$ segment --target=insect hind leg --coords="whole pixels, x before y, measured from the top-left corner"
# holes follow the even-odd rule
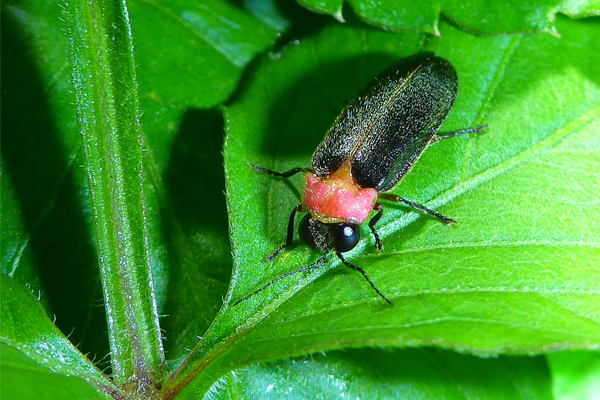
[[[414,209],[428,214],[438,219],[446,225],[450,225],[457,222],[456,221],[439,213],[428,208],[422,205],[412,201],[390,193],[380,193],[379,198],[397,202],[403,203]]]

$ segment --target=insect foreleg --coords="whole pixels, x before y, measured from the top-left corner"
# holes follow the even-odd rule
[[[290,215],[287,230],[287,234],[285,243],[278,248],[275,252],[268,256],[265,262],[270,262],[273,260],[288,247],[292,244],[293,240],[294,232],[294,224],[295,216],[298,211],[303,211],[303,206],[300,204],[295,207],[292,211]]]

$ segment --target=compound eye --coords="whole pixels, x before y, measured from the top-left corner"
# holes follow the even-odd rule
[[[341,252],[346,252],[352,250],[358,243],[360,239],[360,225],[356,224],[339,224],[336,228],[334,234],[334,247],[336,251]]]
[[[312,218],[310,214],[306,214],[301,221],[299,227],[299,235],[301,240],[311,248],[320,250],[315,241],[315,236],[316,232],[312,228],[310,223]]]

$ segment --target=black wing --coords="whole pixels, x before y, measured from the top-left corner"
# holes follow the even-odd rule
[[[399,61],[377,77],[344,109],[313,154],[312,166],[318,176],[324,176],[336,171],[344,161],[350,159],[352,175],[361,187],[375,188],[380,191],[389,190],[400,180],[418,158],[444,121],[452,106],[458,89],[458,82],[455,70],[449,62],[430,53],[421,53]]]

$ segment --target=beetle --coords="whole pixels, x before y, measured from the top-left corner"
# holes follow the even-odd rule
[[[299,173],[305,173],[305,184],[302,202],[293,209],[289,218],[286,242],[267,258],[267,263],[274,259],[293,243],[295,217],[298,212],[307,212],[299,224],[299,235],[302,241],[311,247],[325,252],[316,262],[279,276],[234,304],[244,301],[284,278],[314,268],[323,263],[329,253],[334,253],[345,266],[359,272],[382,299],[391,304],[390,300],[375,286],[364,270],[348,262],[341,254],[353,249],[360,241],[360,225],[375,211],[375,215],[369,220],[368,225],[375,239],[375,247],[381,251],[383,246],[375,226],[381,217],[384,208],[379,199],[402,203],[418,211],[429,214],[449,226],[455,221],[422,205],[387,192],[397,184],[422,154],[426,147],[444,139],[467,133],[484,132],[487,125],[446,133],[437,132],[452,108],[458,89],[458,81],[456,71],[449,62],[431,53],[421,53],[398,61],[378,76],[352,101],[342,111],[312,156],[312,168],[295,168],[285,172],[277,172],[252,164],[256,171],[284,178],[288,178]]]

